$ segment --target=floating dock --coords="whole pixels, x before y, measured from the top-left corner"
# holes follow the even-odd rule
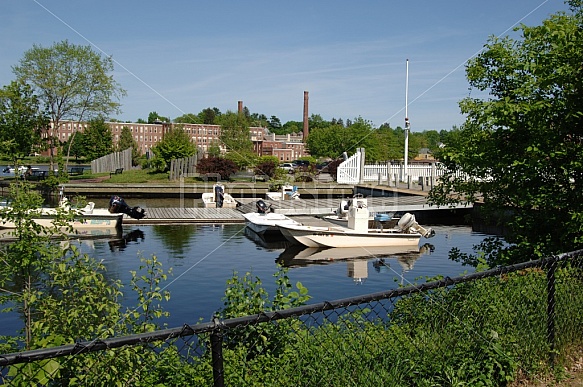
[[[146,208],[147,216],[139,221],[126,217],[124,219],[124,224],[161,224],[184,223],[244,223],[243,213],[256,212],[256,199],[238,199],[243,204],[235,209],[229,208]],[[395,197],[368,197],[368,208],[371,213],[411,212],[417,214],[418,219],[434,216],[433,211],[450,211],[456,209],[470,210],[473,206],[461,206],[453,208],[429,206],[424,196],[399,196]],[[272,207],[275,213],[279,213],[289,216],[317,216],[328,215],[334,212],[339,204],[339,199],[306,199],[277,201],[262,199],[267,205]],[[427,213],[422,218],[418,216],[422,213]]]
[[[156,224],[199,223],[203,224],[214,223],[244,223],[244,219],[241,212],[236,209],[228,208],[148,208],[146,211],[146,217],[142,219],[138,220],[125,216],[124,215],[123,224],[140,224],[149,225]]]

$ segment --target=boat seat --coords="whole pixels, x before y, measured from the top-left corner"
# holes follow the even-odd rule
[[[95,204],[94,202],[88,202],[88,203],[81,211],[85,214],[92,214]]]

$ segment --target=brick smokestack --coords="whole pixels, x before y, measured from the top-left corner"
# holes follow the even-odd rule
[[[308,99],[309,99],[308,95],[308,91],[304,91],[304,97],[303,118],[303,138],[304,144],[306,141],[308,136],[309,130],[309,128],[308,123],[309,125],[308,116]]]
[[[240,115],[243,111],[243,101],[239,100],[238,103],[238,112]]]

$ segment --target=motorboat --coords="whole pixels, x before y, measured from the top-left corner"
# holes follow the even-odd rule
[[[53,227],[55,219],[58,213],[67,213],[71,211],[75,211],[74,218],[68,222],[75,232],[82,234],[107,235],[112,234],[102,230],[107,229],[114,229],[121,228],[124,214],[123,212],[112,213],[109,209],[103,208],[95,208],[94,202],[89,202],[85,207],[77,209],[72,209],[67,199],[63,198],[59,204],[59,208],[40,208],[33,211],[33,221],[43,227]],[[9,221],[4,216],[0,221],[0,229],[14,229],[18,226],[12,221]],[[11,209],[8,205],[3,211],[8,213]]]
[[[236,208],[238,204],[236,200],[229,194],[225,192],[225,188],[223,184],[219,183],[213,184],[213,191],[209,193],[203,193],[202,196],[203,203],[205,208]]]
[[[300,199],[300,195],[296,186],[286,184],[281,186],[281,190],[277,192],[267,192],[266,195],[268,199],[276,201],[283,200],[296,200]]]
[[[68,215],[73,212],[72,218],[67,220],[67,224],[63,224],[60,228],[62,232],[68,232],[71,228],[76,235],[100,236],[113,235],[113,230],[121,228],[123,222],[124,214],[135,219],[142,219],[146,214],[145,209],[138,206],[131,207],[126,203],[124,199],[116,195],[111,197],[108,208],[95,208],[94,202],[88,202],[86,206],[82,208],[72,208],[69,201],[64,195],[61,188],[60,199],[58,207],[49,208],[43,207],[31,211],[31,217],[36,224],[49,229],[55,227],[55,220],[59,214]],[[11,208],[8,203],[0,213],[0,229],[16,229],[18,225],[5,217],[11,212]]]
[[[257,212],[245,213],[243,215],[247,227],[256,233],[263,236],[267,235],[276,236],[281,236],[280,226],[286,225],[293,226],[301,226],[302,224],[282,214],[274,213],[271,207],[266,204],[263,200],[259,200],[256,202]]]
[[[326,247],[333,248],[340,247],[344,248],[351,247],[378,247],[401,246],[418,246],[421,237],[431,238],[435,232],[430,228],[426,229],[416,222],[414,215],[407,213],[402,216],[395,227],[369,228],[369,214],[366,197],[355,197],[351,201],[347,216],[347,227],[337,226],[311,226],[287,224],[283,223],[278,225],[282,234],[288,241],[306,246],[319,248]]]

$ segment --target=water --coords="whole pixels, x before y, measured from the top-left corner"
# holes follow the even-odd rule
[[[135,295],[129,288],[130,270],[137,270],[141,264],[139,256],[149,257],[155,253],[165,270],[173,267],[173,274],[163,286],[171,293],[171,298],[164,308],[171,313],[167,322],[169,327],[178,327],[184,324],[195,324],[201,317],[206,321],[221,307],[227,280],[236,272],[242,277],[248,271],[259,278],[271,296],[275,287],[273,274],[277,271],[277,261],[289,265],[289,275],[292,285],[299,281],[306,287],[312,297],[310,303],[349,297],[396,288],[400,284],[423,283],[426,277],[441,275],[454,277],[473,270],[448,259],[448,251],[455,246],[463,252],[472,252],[472,246],[483,240],[486,234],[474,231],[468,226],[432,226],[436,232],[435,238],[421,240],[421,250],[414,252],[402,252],[398,254],[379,254],[347,261],[342,259],[342,248],[311,254],[313,250],[302,250],[286,247],[284,242],[264,242],[242,225],[233,224],[228,225],[171,225],[123,226],[123,238],[79,241],[82,251],[104,262],[108,278],[121,280],[124,285],[124,306],[131,308],[136,306]],[[13,335],[23,325],[16,314],[0,314],[0,334]],[[314,257],[322,260],[310,262]],[[368,255],[362,250],[358,255]]]

